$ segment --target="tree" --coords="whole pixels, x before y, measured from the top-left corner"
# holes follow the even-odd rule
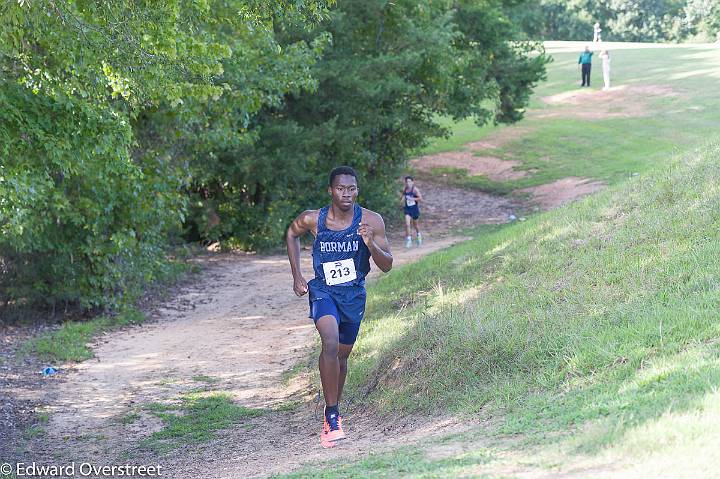
[[[600,22],[603,29],[603,39],[613,41],[681,41],[686,39],[696,31],[705,29],[705,12],[711,12],[716,0],[571,0],[567,1],[553,0],[542,0],[526,8],[516,8],[513,14],[524,26],[531,38],[551,40],[592,40],[592,27],[595,22]]]
[[[686,4],[686,0],[606,0],[607,9],[613,14],[606,20],[607,29],[612,33],[612,39],[627,41],[680,41],[688,34],[683,27],[682,20],[683,9]]]
[[[263,246],[279,243],[289,220],[302,208],[325,200],[326,175],[333,166],[349,163],[360,172],[361,201],[369,207],[387,212],[397,177],[410,155],[430,139],[446,133],[436,122],[437,115],[448,115],[458,119],[473,117],[479,124],[520,120],[532,86],[543,77],[546,60],[539,45],[515,41],[518,32],[507,14],[508,1],[447,1],[374,0],[366,1],[342,1],[316,29],[308,33],[290,22],[281,23],[276,34],[283,44],[310,41],[328,31],[333,43],[323,51],[321,59],[310,69],[319,86],[314,91],[288,94],[283,104],[264,108],[249,124],[249,130],[259,138],[254,144],[236,146],[219,153],[215,162],[205,169],[204,194],[216,206],[221,221],[215,234],[245,246]]]
[[[689,0],[684,9],[684,16],[683,20],[686,27],[692,34],[705,41],[716,41],[720,32],[720,0]]]
[[[5,3],[0,13],[0,195],[0,304],[78,305],[84,308],[120,306],[164,270],[164,248],[170,236],[179,229],[187,212],[188,156],[203,151],[205,138],[223,138],[229,145],[252,141],[243,125],[264,106],[278,104],[286,93],[314,86],[308,67],[317,55],[318,45],[294,44],[282,49],[275,40],[274,24],[286,16],[299,24],[315,22],[324,16],[328,5],[325,1],[277,0],[171,0],[161,1],[19,0]]]

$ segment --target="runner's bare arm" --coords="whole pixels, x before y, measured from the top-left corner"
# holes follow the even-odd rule
[[[416,186],[415,188],[415,201],[418,202],[424,201],[419,189]]]
[[[377,213],[365,210],[363,215],[363,219],[358,231],[366,244],[376,265],[384,272],[391,271],[393,260],[386,234],[384,222],[381,216]]]
[[[317,210],[306,210],[299,215],[291,224],[287,232],[286,239],[288,256],[294,281],[293,288],[296,295],[301,296],[307,293],[308,289],[307,283],[301,272],[300,265],[300,237],[306,233],[315,231],[317,223]]]

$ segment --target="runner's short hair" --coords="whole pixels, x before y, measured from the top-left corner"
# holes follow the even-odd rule
[[[413,177],[408,175],[409,176],[405,176],[405,180],[408,180],[409,179],[414,181]]]
[[[352,167],[346,166],[338,166],[340,167],[333,168],[330,173],[329,178],[329,186],[332,187],[335,177],[341,175],[346,175],[353,176],[357,180],[357,175],[355,171]]]

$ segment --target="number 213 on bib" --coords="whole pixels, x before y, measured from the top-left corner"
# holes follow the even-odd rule
[[[355,265],[353,259],[347,259],[345,260],[328,262],[322,263],[325,279],[325,283],[330,286],[333,285],[342,284],[353,280],[357,278],[357,274],[355,269]]]

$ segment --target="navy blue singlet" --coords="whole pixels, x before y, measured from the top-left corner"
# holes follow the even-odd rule
[[[417,205],[417,202],[414,200],[418,197],[417,196],[415,192],[415,187],[413,187],[409,192],[406,187],[405,189],[404,187],[403,193],[405,197],[405,207],[412,207]]]
[[[349,227],[341,231],[330,230],[326,226],[326,219],[330,206],[323,207],[319,212],[317,231],[317,235],[314,241],[312,253],[315,279],[311,280],[310,284],[327,288],[355,286],[363,286],[365,282],[365,277],[370,270],[370,251],[361,236],[357,233],[362,217],[362,209],[358,204],[354,204],[354,210],[353,221]],[[357,279],[327,287],[323,263],[345,260],[352,258],[355,266]],[[342,274],[342,270],[337,273]]]

